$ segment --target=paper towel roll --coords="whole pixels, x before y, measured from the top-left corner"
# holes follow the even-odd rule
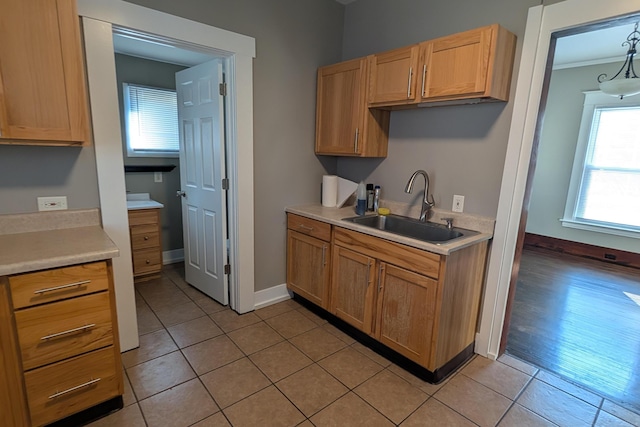
[[[337,202],[338,188],[338,176],[334,175],[323,175],[322,188],[322,205],[326,207],[335,207]]]

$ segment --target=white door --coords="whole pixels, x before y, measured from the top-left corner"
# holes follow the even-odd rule
[[[178,115],[180,130],[180,169],[182,205],[185,263],[185,277],[187,282],[222,304],[228,305],[228,282],[224,267],[227,261],[226,191],[222,189],[225,169],[223,98],[220,94],[219,86],[222,81],[222,63],[218,60],[214,60],[176,73],[176,87],[178,103]]]

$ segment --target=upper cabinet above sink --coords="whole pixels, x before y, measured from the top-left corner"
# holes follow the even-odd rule
[[[371,77],[368,107],[383,108],[415,106],[418,104],[439,101],[479,102],[484,101],[507,101],[508,97],[515,49],[516,36],[498,25],[493,25],[480,28],[373,55],[370,73]]]
[[[387,157],[390,110],[449,104],[458,104],[508,100],[515,49],[516,36],[498,25],[484,27],[396,49],[319,68],[317,86],[316,131],[315,153],[321,155],[372,157]]]

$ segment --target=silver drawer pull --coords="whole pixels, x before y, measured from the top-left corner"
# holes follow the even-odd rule
[[[149,240],[149,236],[144,236],[144,240],[147,241],[145,240]]]
[[[58,392],[48,397],[50,399],[54,399],[82,388],[90,386],[102,380],[100,379],[102,378],[97,378],[89,381],[85,383],[79,385],[60,392]]]
[[[82,281],[68,284],[50,288],[41,289],[34,292],[34,294],[42,294],[48,292],[56,291],[64,289],[74,287],[78,287],[87,284],[91,283],[91,280],[84,280],[86,281]]]
[[[95,322],[94,324],[90,324],[80,327],[61,332],[52,334],[42,337],[41,336],[41,341],[45,341],[50,339],[57,338],[62,336],[79,332],[83,332],[90,329],[95,327],[96,326]]]
[[[299,223],[298,228],[309,231],[309,232],[313,231],[313,229],[315,228],[311,227],[301,224],[300,225]]]

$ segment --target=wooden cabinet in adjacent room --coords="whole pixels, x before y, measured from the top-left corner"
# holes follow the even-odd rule
[[[162,247],[161,242],[160,209],[141,209],[139,210],[129,210],[128,212],[133,268],[134,278],[137,282],[160,277],[162,266]]]
[[[370,157],[386,157],[387,153],[389,121],[389,111],[368,109],[366,97],[368,83],[368,62],[366,58],[360,58],[319,68],[317,86],[316,130],[315,154],[328,155]]]
[[[90,140],[86,83],[79,19],[75,0],[3,0],[0,15],[0,101],[0,144],[75,145],[87,145]]]
[[[331,231],[331,225],[293,214],[288,214],[287,247],[287,287],[313,303],[323,308],[328,309],[330,277],[331,249],[330,241]]]

